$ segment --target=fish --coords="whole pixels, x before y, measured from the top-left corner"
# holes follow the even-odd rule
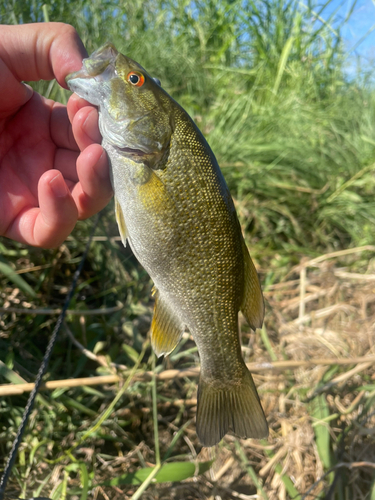
[[[263,438],[268,436],[268,426],[253,379],[242,357],[237,314],[241,311],[252,329],[261,328],[264,316],[264,301],[258,275],[244,240],[232,198],[216,159],[205,138],[190,116],[140,64],[117,51],[113,44],[108,43],[83,60],[82,68],[65,79],[71,90],[98,108],[102,145],[109,157],[111,181],[114,190],[116,219],[124,246],[128,242],[134,254],[153,280],[155,303],[151,327],[151,343],[156,356],[169,355],[178,344],[184,331],[189,330],[197,346],[201,365],[197,399],[196,433],[203,446],[215,446],[229,431],[241,438]]]

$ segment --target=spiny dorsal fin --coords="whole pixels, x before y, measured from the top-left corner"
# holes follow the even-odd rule
[[[153,292],[156,297],[155,302],[154,313],[151,328],[151,343],[154,351],[158,357],[169,354],[177,345],[180,340],[184,329],[183,325],[165,301],[160,296],[159,292],[154,288]]]
[[[199,439],[203,445],[208,447],[216,445],[229,430],[241,438],[264,438],[268,436],[268,425],[251,375],[244,363],[241,383],[225,383],[221,380],[221,384],[210,383],[201,376],[198,388],[198,400],[196,429]]]
[[[120,205],[116,197],[115,198],[115,209],[116,219],[119,229],[119,230],[123,245],[126,246],[127,232],[127,230],[124,217],[121,206]]]
[[[244,260],[244,291],[241,306],[241,310],[250,326],[254,330],[262,327],[264,315],[264,301],[257,272],[252,261],[244,240],[242,240],[242,245]]]

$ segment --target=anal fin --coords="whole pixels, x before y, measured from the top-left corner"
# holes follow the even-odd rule
[[[183,325],[164,299],[160,295],[158,291],[154,288],[154,292],[156,296],[153,319],[151,326],[151,343],[154,351],[158,357],[169,354],[176,347],[180,340],[184,329]]]
[[[247,248],[243,239],[242,241],[244,264],[244,289],[241,306],[241,310],[250,326],[254,330],[262,327],[264,315],[264,300],[260,284],[258,275]]]
[[[126,246],[127,232],[127,230],[123,213],[121,206],[116,197],[115,198],[115,211],[116,219],[119,229],[119,230],[123,245]]]

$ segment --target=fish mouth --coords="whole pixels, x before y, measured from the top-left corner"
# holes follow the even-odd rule
[[[75,72],[68,74],[65,81],[69,84],[72,80],[79,79],[93,79],[98,82],[109,81],[116,73],[115,62],[119,53],[112,43],[108,43],[97,50],[88,58],[83,59],[81,69]]]
[[[105,145],[114,148],[117,153],[136,162],[143,162],[153,168],[165,154],[164,137],[160,142],[149,137],[143,133],[142,129],[148,130],[149,125],[143,126],[142,120],[150,124],[150,111],[145,110],[139,115],[132,113],[132,109],[127,106],[125,100],[119,106],[112,97],[114,93],[112,80],[121,84],[123,78],[121,74],[124,63],[120,58],[125,58],[125,68],[128,58],[120,54],[112,44],[108,43],[93,53],[90,57],[83,59],[81,69],[68,75],[66,81],[69,89],[91,104],[99,107],[99,128]]]
[[[150,151],[146,152],[146,151],[140,149],[127,147],[113,146],[114,148],[119,154],[136,162],[141,162],[146,165],[150,168],[154,170],[159,170],[164,168],[165,161],[161,160],[166,160],[167,156],[169,153],[169,147],[165,150],[158,152]]]
[[[125,155],[128,156],[145,157],[150,155],[150,153],[137,148],[123,147],[115,146],[115,149]]]

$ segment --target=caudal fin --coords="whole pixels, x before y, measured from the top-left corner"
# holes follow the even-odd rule
[[[244,365],[244,377],[239,385],[231,384],[226,386],[207,383],[202,376],[200,380],[198,390],[198,401],[196,431],[201,442],[205,447],[213,446],[219,442],[228,431],[233,431],[234,434],[242,438],[263,438],[268,436],[268,426],[251,374]]]

